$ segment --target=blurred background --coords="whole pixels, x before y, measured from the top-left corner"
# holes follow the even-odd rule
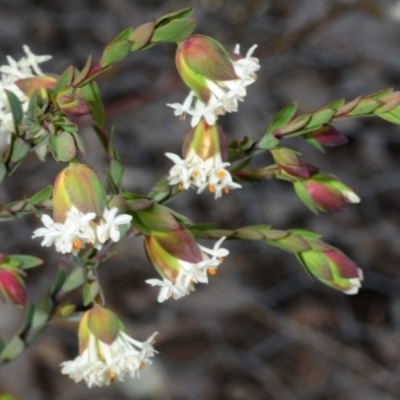
[[[152,365],[138,378],[105,388],[88,390],[84,384],[76,384],[58,372],[60,362],[77,356],[76,326],[53,324],[36,344],[0,371],[0,390],[24,400],[128,400],[363,400],[400,399],[400,128],[377,119],[359,119],[339,122],[334,126],[349,138],[349,144],[320,153],[299,139],[284,143],[304,153],[306,160],[327,172],[333,172],[360,195],[362,204],[350,206],[347,212],[316,217],[305,208],[286,182],[267,182],[250,185],[215,202],[211,194],[188,191],[169,205],[198,223],[216,221],[221,228],[234,228],[249,224],[272,224],[276,229],[303,228],[322,232],[326,241],[338,247],[355,260],[366,273],[362,291],[356,296],[347,296],[311,280],[293,257],[259,243],[226,243],[231,253],[208,285],[198,285],[195,293],[178,301],[156,302],[158,289],[149,287],[143,280],[157,277],[145,256],[140,238],[123,245],[118,254],[99,270],[109,306],[123,319],[129,333],[140,341],[159,330],[155,347],[159,352]],[[199,21],[197,32],[213,36],[229,49],[239,42],[245,51],[255,43],[262,68],[239,111],[219,119],[229,139],[261,135],[274,114],[289,101],[297,101],[300,113],[310,112],[338,98],[350,99],[391,86],[400,87],[400,1],[355,0],[166,0],[53,0],[0,0],[0,64],[4,64],[6,54],[20,59],[24,43],[36,54],[51,54],[54,58],[42,66],[46,72],[60,73],[71,64],[81,67],[90,52],[96,60],[106,43],[128,26],[134,27],[169,12],[192,6]],[[107,109],[109,125],[116,124],[115,143],[125,167],[125,188],[143,194],[172,166],[163,154],[167,151],[178,153],[189,123],[178,120],[165,103],[182,102],[188,91],[180,81],[174,66],[174,45],[161,44],[130,56],[98,81]],[[32,300],[38,298],[54,278],[61,259],[29,238],[39,222],[32,217],[10,224],[1,224],[0,251],[6,253],[24,252],[45,258],[45,265],[29,272],[28,284]],[[62,167],[49,160],[44,165],[32,154],[15,175],[0,187],[0,202],[8,202],[29,195],[51,182]],[[88,152],[85,161],[101,172],[106,168],[106,162],[89,124],[81,128]],[[22,312],[2,303],[0,307],[0,333],[8,337],[18,325]],[[267,165],[271,160],[264,154],[255,159],[253,165]]]

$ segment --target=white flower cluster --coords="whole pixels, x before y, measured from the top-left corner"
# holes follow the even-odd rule
[[[195,290],[194,285],[196,283],[208,283],[208,277],[207,273],[214,274],[217,268],[223,260],[229,253],[228,249],[220,248],[221,243],[226,239],[223,236],[214,246],[212,250],[199,245],[203,260],[198,263],[192,263],[181,260],[179,260],[180,270],[175,282],[173,282],[165,278],[163,280],[157,279],[150,279],[145,281],[152,286],[159,286],[161,287],[157,302],[162,302],[171,297],[178,299],[183,297]]]
[[[7,133],[7,140],[9,137],[9,133],[14,130],[13,120],[10,107],[5,90],[8,90],[14,93],[22,103],[23,112],[26,112],[28,107],[29,100],[15,84],[17,80],[44,75],[39,66],[40,64],[52,58],[51,56],[47,55],[35,56],[30,50],[28,46],[24,45],[23,49],[26,55],[18,61],[9,56],[7,56],[8,65],[0,66],[0,134]]]
[[[164,154],[176,164],[170,169],[168,179],[170,185],[178,184],[181,190],[185,190],[191,187],[198,189],[198,194],[207,189],[214,194],[216,199],[222,196],[222,192],[227,193],[232,189],[241,188],[241,186],[233,181],[230,173],[226,168],[231,163],[223,162],[219,153],[205,161],[192,151],[184,160],[174,153]]]
[[[235,58],[232,62],[233,67],[238,79],[226,81],[216,81],[206,80],[207,86],[211,93],[211,96],[207,104],[203,103],[200,99],[196,99],[193,107],[194,94],[192,90],[183,103],[166,104],[170,107],[175,109],[174,115],[184,118],[185,114],[192,115],[191,126],[195,127],[203,117],[209,125],[214,125],[219,115],[223,115],[227,112],[234,112],[238,111],[238,102],[243,100],[247,93],[246,87],[255,82],[256,78],[256,73],[260,68],[258,59],[251,56],[258,45],[253,45],[247,52],[245,57],[240,57],[240,46],[236,45],[234,52]]]
[[[56,223],[49,215],[43,215],[41,220],[45,227],[39,228],[34,231],[32,238],[43,237],[42,246],[49,247],[54,244],[57,251],[63,254],[68,253],[77,254],[82,247],[83,249],[87,243],[98,249],[100,249],[105,242],[110,239],[115,242],[119,242],[120,234],[119,226],[129,224],[132,218],[130,215],[125,214],[117,215],[118,209],[115,207],[110,210],[105,209],[101,220],[98,225],[94,220],[97,214],[93,213],[82,214],[76,207],[72,207],[67,213],[65,223]]]
[[[85,381],[88,387],[108,385],[116,380],[123,381],[126,376],[134,377],[139,375],[139,371],[152,362],[150,358],[156,353],[152,345],[157,332],[152,335],[144,342],[140,342],[132,338],[121,330],[113,343],[109,345],[99,340],[92,334],[90,334],[87,348],[77,357],[73,360],[61,363],[61,373],[68,375],[76,382]]]

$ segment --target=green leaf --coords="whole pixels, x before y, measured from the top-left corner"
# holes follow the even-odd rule
[[[7,174],[7,169],[4,163],[0,161],[0,184],[2,183],[5,178]]]
[[[261,138],[257,145],[257,147],[261,149],[268,150],[278,146],[280,141],[275,137],[274,137],[272,133],[267,133]]]
[[[131,36],[133,31],[133,28],[132,27],[128,27],[117,35],[109,44],[113,44],[118,42],[122,40],[131,40]]]
[[[140,49],[144,46],[149,42],[151,37],[153,34],[155,28],[155,24],[154,20],[144,24],[135,29],[134,31],[129,38],[133,43],[132,48],[131,46],[131,51],[135,51]]]
[[[266,134],[272,133],[279,130],[279,128],[283,127],[285,125],[291,120],[295,113],[297,109],[297,105],[295,102],[291,102],[293,103],[290,103],[281,110],[279,112],[273,119],[269,125],[266,131]]]
[[[67,162],[76,157],[76,150],[75,141],[71,134],[64,131],[59,134],[52,135],[49,139],[49,146],[56,161]]]
[[[152,43],[161,42],[177,42],[185,39],[192,34],[197,24],[197,20],[193,18],[188,19],[181,19],[175,20],[161,27],[156,28],[151,38]]]
[[[345,103],[345,99],[340,99],[335,101],[334,101],[324,106],[323,109],[331,109],[336,111],[342,107]]]
[[[70,133],[73,136],[76,147],[82,155],[85,155],[85,145],[83,140],[79,133],[75,131],[74,131]]]
[[[19,263],[18,268],[23,269],[28,269],[36,267],[43,264],[43,260],[37,257],[29,255],[21,255],[17,254],[19,255],[11,255],[7,256],[12,260],[14,260]]]
[[[18,130],[17,126],[21,123],[23,116],[23,111],[21,103],[17,96],[11,91],[7,90],[5,90],[9,104],[10,105],[14,123],[16,127]]]
[[[83,288],[83,304],[86,306],[93,302],[94,298],[100,294],[101,293],[101,289],[100,285],[98,281],[95,281],[91,282],[86,282]]]
[[[122,180],[122,178],[123,170],[120,162],[114,159],[110,163],[110,175],[114,184],[117,186],[119,186]]]
[[[400,125],[400,116],[398,116],[390,112],[385,112],[387,113],[375,113],[376,116],[389,122],[395,124]]]
[[[57,93],[71,86],[75,71],[75,69],[73,66],[69,66],[63,73],[58,80],[53,89],[54,93],[58,94]]]
[[[2,351],[0,355],[0,359],[4,360],[5,361],[10,361],[15,359],[16,358],[22,353],[25,348],[25,344],[21,338],[17,336],[14,336],[7,344],[3,351]]]
[[[124,39],[126,40],[121,40],[117,42],[113,42],[106,46],[100,59],[99,64],[104,68],[109,66],[125,58],[129,54],[132,44],[131,40]]]
[[[52,185],[48,185],[48,186],[42,189],[36,193],[28,199],[27,200],[28,203],[34,205],[50,199],[52,195],[53,189]]]
[[[17,163],[24,159],[24,158],[28,153],[30,150],[30,145],[22,139],[20,138],[16,138],[13,143],[12,147],[11,156],[11,160],[13,163]]]
[[[187,8],[171,13],[167,14],[159,18],[156,22],[156,26],[158,27],[169,23],[174,20],[179,19],[183,19],[188,17],[192,14],[194,9],[192,8]]]
[[[24,318],[24,319],[21,325],[18,330],[17,334],[24,337],[29,330],[31,326],[32,321],[35,309],[35,305],[34,304],[30,302],[25,309]]]
[[[360,100],[356,106],[347,114],[352,116],[356,115],[367,115],[371,113],[377,109],[381,104],[378,100],[371,98],[365,98],[361,100]]]
[[[58,290],[64,293],[67,293],[77,288],[83,284],[85,280],[85,271],[83,267],[77,266],[76,266],[72,272],[67,276],[67,274],[65,270],[61,270],[64,271],[65,277],[62,283],[62,287]]]
[[[324,124],[330,121],[335,114],[335,110],[329,109],[322,109],[312,114],[311,118],[308,124],[307,123],[307,128],[313,128]]]
[[[155,204],[150,208],[135,212],[136,214],[143,225],[149,230],[159,231],[160,232],[173,230],[179,228],[179,225],[168,208],[161,205]]]
[[[64,290],[64,286],[65,286],[69,277],[68,275],[67,277],[67,271],[64,269],[59,269],[57,272],[56,276],[48,292],[52,297],[56,296],[58,292],[63,288],[63,292],[68,292],[68,290]]]
[[[34,313],[31,326],[36,329],[37,328],[41,327],[46,324],[52,312],[54,304],[50,296],[45,294],[44,294],[42,295],[41,295],[37,303],[36,304],[35,313]]]
[[[103,127],[105,123],[105,112],[103,104],[97,84],[95,82],[91,82],[81,87],[81,92],[84,99],[88,105],[90,109],[92,117],[98,127]]]

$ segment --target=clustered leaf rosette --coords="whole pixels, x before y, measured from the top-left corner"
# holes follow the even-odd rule
[[[171,297],[178,299],[190,294],[190,292],[195,290],[194,284],[199,283],[208,283],[208,274],[214,275],[216,270],[223,260],[229,254],[228,250],[220,247],[225,238],[223,237],[217,241],[212,249],[207,248],[198,244],[192,234],[184,227],[164,232],[152,231],[150,235],[146,236],[144,241],[146,252],[150,260],[157,271],[163,279],[150,279],[145,281],[152,286],[160,286],[161,288],[158,298],[158,302],[162,302]]]
[[[297,180],[294,184],[294,188],[296,193],[302,202],[314,213],[318,213],[318,211],[327,212],[331,212],[344,211],[348,203],[359,203],[361,198],[349,187],[344,184],[335,177],[331,175],[321,173],[317,173],[308,179],[302,180]]]
[[[4,65],[0,66],[0,135],[7,134],[8,141],[10,132],[14,132],[14,123],[12,114],[6,91],[12,92],[20,101],[24,112],[28,110],[29,98],[18,86],[18,81],[30,78],[40,79],[40,87],[54,85],[55,79],[49,77],[45,77],[39,65],[53,57],[46,55],[36,56],[30,50],[28,46],[24,45],[23,49],[26,55],[17,61],[11,57],[7,56],[8,65]]]
[[[85,312],[80,321],[78,334],[79,340],[79,355],[73,360],[61,363],[61,373],[68,375],[76,382],[85,381],[88,387],[108,385],[114,381],[124,381],[125,377],[137,377],[141,369],[152,363],[151,357],[156,353],[152,345],[157,332],[153,334],[144,342],[138,341],[126,334],[122,323],[115,313],[101,306],[94,306],[93,308]]]
[[[209,125],[203,118],[196,127],[191,129],[186,136],[183,145],[183,153],[184,159],[173,153],[166,153],[166,156],[172,160],[175,164],[169,171],[168,181],[172,185],[178,185],[180,190],[191,188],[197,188],[199,193],[207,189],[214,194],[216,199],[222,196],[222,192],[227,193],[232,189],[240,188],[242,186],[232,181],[232,177],[227,168],[230,164],[227,160],[227,142],[225,134],[218,124]]]
[[[229,112],[236,112],[238,108],[238,102],[243,100],[247,93],[246,87],[255,82],[256,78],[256,71],[260,70],[259,60],[252,55],[257,46],[251,46],[244,58],[240,54],[240,48],[238,44],[231,55],[219,42],[212,38],[204,35],[195,34],[178,43],[178,47],[175,60],[178,71],[183,81],[192,90],[182,104],[176,103],[167,105],[175,109],[175,115],[183,117],[187,114],[192,116],[191,127],[196,126],[202,117],[212,126],[219,116]],[[195,97],[197,98],[193,107],[192,104]]]
[[[350,295],[357,294],[361,286],[361,282],[363,279],[363,274],[362,270],[358,268],[356,264],[338,249],[325,243],[316,240],[312,240],[308,242],[311,246],[311,250],[301,252],[297,253],[297,257],[300,262],[310,274],[326,285]]]
[[[129,225],[132,218],[129,214],[118,214],[119,210],[115,207],[109,210],[106,206],[106,193],[102,183],[92,168],[84,164],[74,162],[59,173],[56,179],[53,192],[53,219],[48,215],[43,215],[41,221],[45,226],[34,231],[33,238],[43,237],[42,246],[48,247],[54,245],[57,251],[63,254],[68,253],[76,254],[88,244],[99,250],[110,238],[113,242],[119,242],[121,235],[120,227]]]

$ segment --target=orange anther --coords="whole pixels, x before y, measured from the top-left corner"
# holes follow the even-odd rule
[[[212,193],[216,190],[215,189],[214,185],[209,184],[211,185],[208,186],[208,190]]]
[[[73,244],[73,248],[76,249],[80,249],[82,246],[81,242],[79,241],[81,240],[74,240]]]
[[[219,172],[218,170],[217,176],[220,180],[221,179],[225,176],[225,171],[221,170]]]
[[[109,372],[110,381],[113,382],[114,382],[114,381],[116,377],[116,373],[112,371]]]
[[[224,192],[225,194],[229,194],[229,192],[230,192],[228,188],[224,188]]]
[[[209,267],[208,272],[210,275],[215,275],[216,274],[216,270],[212,268],[210,268]]]
[[[181,191],[183,191],[183,187],[184,188],[182,183],[181,182],[178,186],[178,189]]]
[[[194,177],[198,177],[199,176],[199,172],[196,170],[194,170],[192,174]]]

